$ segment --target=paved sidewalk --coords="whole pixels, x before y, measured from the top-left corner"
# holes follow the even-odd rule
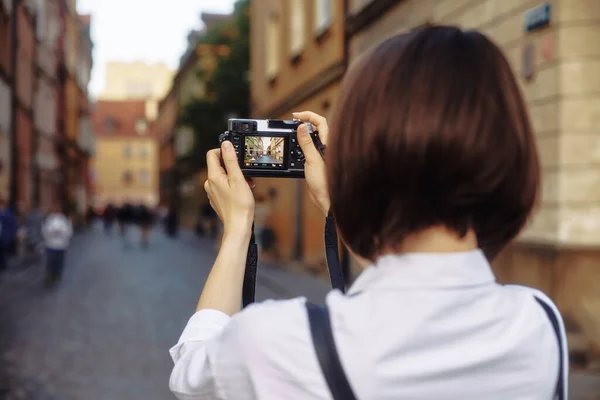
[[[15,264],[2,279],[0,289],[0,400],[164,400],[173,398],[168,389],[168,379],[173,365],[167,350],[176,343],[183,328],[194,311],[202,286],[215,259],[215,246],[212,241],[199,239],[190,232],[185,232],[177,239],[166,238],[159,230],[154,231],[149,249],[141,248],[137,229],[130,232],[126,244],[116,233],[106,237],[99,229],[76,236],[68,253],[64,279],[59,286],[51,290],[43,287],[44,269],[42,263],[25,269]],[[328,286],[315,278],[284,270],[260,265],[257,283],[257,300],[294,297],[306,294],[310,301],[322,302]]]

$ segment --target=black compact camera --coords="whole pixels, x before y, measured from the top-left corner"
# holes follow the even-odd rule
[[[305,157],[297,140],[297,129],[303,122],[297,119],[289,120],[229,119],[228,124],[228,130],[219,136],[219,143],[228,140],[233,144],[236,152],[241,170],[245,176],[254,177],[277,177],[304,178],[304,165]],[[306,123],[314,144],[323,157],[325,147],[321,142],[318,135],[310,123]]]

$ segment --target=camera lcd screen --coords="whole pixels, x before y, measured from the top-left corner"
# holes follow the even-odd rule
[[[284,149],[285,137],[272,136],[245,136],[244,161],[245,168],[274,168],[283,169],[285,168],[284,161],[285,147]]]

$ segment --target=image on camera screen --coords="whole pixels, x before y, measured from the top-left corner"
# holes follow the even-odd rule
[[[279,168],[283,167],[284,159],[284,137],[245,136],[245,144],[244,163],[246,167],[274,167]]]

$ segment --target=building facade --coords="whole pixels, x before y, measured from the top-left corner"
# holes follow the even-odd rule
[[[56,56],[57,60],[56,91],[56,133],[54,146],[58,160],[58,166],[56,192],[56,196],[59,202],[65,207],[70,203],[70,197],[67,184],[68,169],[69,165],[68,159],[67,116],[67,97],[66,93],[67,83],[67,79],[69,75],[66,64],[67,35],[67,31],[66,27],[69,14],[66,3],[62,1],[58,1],[58,11],[59,25],[57,49]]]
[[[95,147],[95,138],[92,126],[91,115],[93,111],[88,92],[88,86],[90,82],[93,63],[92,50],[93,52],[93,43],[91,37],[91,15],[78,15],[79,36],[78,41],[78,53],[76,69],[76,80],[79,91],[78,95],[79,101],[79,113],[77,143],[79,163],[78,162],[80,182],[76,189],[76,199],[79,213],[83,214],[86,208],[94,203],[93,196],[93,176],[91,160],[94,155]]]
[[[350,60],[355,59],[386,38],[396,33],[409,31],[425,24],[447,24],[480,30],[501,46],[516,73],[529,108],[541,158],[543,184],[540,205],[530,224],[515,243],[504,251],[493,264],[500,282],[521,283],[537,287],[553,297],[561,310],[570,329],[582,333],[588,350],[600,356],[600,291],[596,290],[600,272],[597,266],[600,262],[600,169],[596,166],[600,160],[600,144],[598,110],[600,106],[600,77],[598,73],[600,50],[596,43],[600,35],[600,8],[595,0],[505,1],[482,0],[478,1],[455,0],[429,1],[420,0],[388,1],[350,0],[347,21]]]
[[[36,49],[35,26],[35,7],[29,2],[21,2],[16,4],[16,31],[18,39],[16,45],[16,68],[13,72],[15,87],[13,94],[13,133],[16,133],[16,150],[13,154],[12,161],[11,202],[19,212],[24,212],[31,207],[33,197],[34,159],[33,100],[35,76],[35,53]]]
[[[186,170],[184,159],[194,148],[195,131],[176,120],[173,143],[174,148],[175,166],[174,177],[177,207],[182,225],[191,228],[197,223],[199,209],[203,202],[207,201],[202,179],[203,171],[197,171],[191,174]],[[193,52],[188,52],[188,57],[184,58],[181,66],[173,82],[173,89],[176,100],[176,108],[180,114],[193,100],[209,100],[211,95],[207,90],[206,81],[216,69],[218,64],[218,57],[227,55],[230,49],[226,46],[207,44],[195,44]],[[204,79],[198,78],[200,72]],[[195,132],[199,135],[206,132]],[[215,134],[211,132],[207,134]]]
[[[175,160],[175,127],[177,119],[177,104],[175,92],[172,89],[165,98],[160,101],[158,109],[158,115],[154,125],[156,137],[157,137],[159,152],[158,166],[159,172],[159,203],[164,206],[169,207],[175,207],[177,202],[176,193]]]
[[[76,94],[72,82],[76,64],[86,52],[78,52],[73,27],[79,27],[75,0],[1,0],[0,5],[0,196],[5,196],[19,213],[25,213],[33,207],[40,207],[46,210],[58,202],[67,205],[73,197],[69,185],[80,181],[81,173],[77,172],[77,156],[82,150],[74,138],[78,137],[78,116],[77,105],[85,98]],[[82,91],[87,92],[87,82],[81,81],[74,83]],[[91,50],[86,60],[91,60]]]
[[[294,111],[310,110],[328,117],[335,103],[339,86],[346,68],[345,33],[345,0],[294,0],[283,2],[275,0],[256,0],[251,2],[251,97],[253,118],[291,119]],[[311,203],[303,181],[283,179],[260,179],[257,185],[271,201],[271,215],[268,224],[274,228],[277,237],[278,249],[282,258],[301,260],[307,265],[322,269],[324,265],[323,238],[324,215]]]
[[[100,109],[101,113],[106,114],[106,107],[112,110],[113,105],[122,104],[134,108],[126,113],[141,113],[136,122],[137,128],[131,128],[130,133],[137,129],[144,132],[137,140],[142,147],[150,146],[149,155],[142,160],[137,160],[143,164],[132,166],[138,169],[142,168],[149,169],[148,178],[129,181],[117,181],[114,174],[107,172],[102,160],[113,159],[108,154],[124,154],[119,147],[138,146],[134,143],[119,139],[111,140],[99,119],[108,117],[104,116],[94,117],[93,129],[98,139],[96,146],[97,154],[93,163],[92,184],[95,188],[96,196],[95,204],[104,206],[108,202],[114,202],[125,201],[125,197],[131,196],[149,205],[157,205],[159,196],[158,191],[159,145],[157,131],[161,129],[167,119],[176,118],[176,110],[160,116],[158,110],[159,99],[163,98],[169,90],[174,73],[164,64],[147,64],[140,62],[129,63],[117,62],[109,62],[106,66],[106,82],[105,87],[99,97],[98,107],[104,107],[104,111]],[[120,185],[127,188],[127,196],[119,196],[113,197],[113,190]],[[132,136],[122,133],[127,137],[132,141]],[[144,105],[140,112],[140,104]],[[126,118],[125,114],[118,118]],[[154,144],[149,145],[148,140]]]
[[[200,39],[214,26],[229,19],[231,15],[204,13],[200,16],[205,26],[202,30],[192,31],[188,36],[188,47],[180,59],[180,65],[171,83],[169,91],[159,104],[158,118],[155,124],[159,145],[160,203],[166,206],[176,208],[179,212],[180,220],[184,226],[191,227],[197,222],[199,208],[205,199],[203,184],[204,171],[191,174],[187,174],[181,160],[187,156],[194,146],[194,133],[190,128],[180,124],[178,117],[188,104],[196,99],[210,100],[210,94],[206,86],[206,82],[217,67],[219,57],[227,55],[229,51],[228,46],[198,43]],[[204,79],[199,79],[200,72]]]
[[[57,202],[57,194],[56,187],[58,175],[58,161],[54,144],[56,136],[57,96],[57,48],[60,26],[60,9],[57,0],[49,0],[40,4],[37,15],[36,37],[38,43],[36,55],[36,76],[34,98],[34,126],[35,132],[33,144],[35,154],[34,163],[34,179],[33,202],[44,210],[48,210],[51,206]]]
[[[147,101],[146,106],[146,112],[147,118],[151,121],[156,119],[158,111],[158,103],[166,94],[169,90],[171,82],[175,72],[164,63],[150,64],[139,62],[130,63],[122,62],[108,62],[106,65],[106,79],[105,88],[99,96],[99,100],[111,100],[144,99]]]
[[[8,1],[0,1],[0,198],[9,199],[10,194],[12,155],[12,81],[13,77],[12,68],[12,32],[13,8],[12,0]]]
[[[101,100],[96,103],[93,115],[94,130],[96,137],[96,148],[94,160],[96,195],[96,206],[104,206],[110,203],[117,205],[127,202],[146,205],[154,208],[158,203],[158,172],[156,167],[158,163],[158,152],[156,140],[146,117],[146,100]]]

